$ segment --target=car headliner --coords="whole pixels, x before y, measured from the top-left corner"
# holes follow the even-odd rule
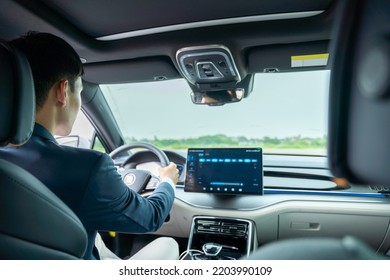
[[[20,36],[31,30],[53,33],[62,37],[72,44],[82,58],[86,60],[84,80],[95,83],[108,83],[155,80],[161,77],[170,79],[180,77],[175,59],[176,50],[184,47],[213,44],[220,44],[230,48],[241,74],[262,72],[264,68],[277,68],[282,71],[293,71],[288,63],[291,55],[299,54],[313,48],[313,52],[326,51],[331,34],[331,23],[333,15],[333,4],[331,0],[312,1],[270,0],[223,1],[219,0],[210,1],[202,0],[196,2],[185,0],[153,1],[114,1],[98,0],[76,1],[44,0],[3,0],[0,4],[0,38],[7,40]]]

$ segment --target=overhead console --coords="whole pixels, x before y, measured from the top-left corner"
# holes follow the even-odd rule
[[[247,97],[252,90],[253,86],[253,75],[241,76],[231,53],[227,47],[220,45],[208,45],[204,46],[187,47],[178,50],[176,54],[176,59],[179,70],[182,76],[187,80],[192,91],[191,98],[194,104],[217,106],[241,101],[245,97]]]
[[[193,85],[202,91],[215,90],[221,89],[234,88],[241,78],[230,51],[225,46],[217,45],[209,45],[205,46],[188,47],[177,50],[176,59],[180,70],[184,77]]]

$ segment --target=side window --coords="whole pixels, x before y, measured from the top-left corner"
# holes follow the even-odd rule
[[[72,131],[69,135],[64,137],[56,136],[57,141],[62,145],[84,148],[91,148],[92,142],[95,135],[95,130],[91,123],[82,111],[80,111],[75,121]]]
[[[102,152],[106,152],[106,151],[98,136],[96,135],[95,134],[95,138],[94,140],[92,149],[95,150]]]
[[[80,111],[74,124],[72,131],[70,135],[78,136],[80,140],[79,145],[78,147],[85,148],[91,148],[91,144],[94,136],[95,134],[95,130],[91,123],[88,119],[84,113],[84,112]]]
[[[106,152],[105,148],[97,135],[95,130],[93,126],[89,120],[82,111],[80,111],[75,121],[72,131],[69,136],[61,137],[57,136],[56,138],[58,142],[62,145],[72,146],[75,147],[91,149],[96,150],[102,152]]]

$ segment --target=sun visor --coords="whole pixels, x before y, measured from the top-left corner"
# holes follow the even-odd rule
[[[329,69],[328,57],[329,57],[328,49],[329,45],[329,41],[317,41],[314,42],[272,45],[256,47],[248,51],[248,72],[252,73],[271,72],[280,72],[318,70]]]
[[[151,81],[155,81],[180,78],[180,76],[176,69],[168,57],[152,57],[150,58],[141,58],[132,60],[118,61],[111,61],[96,63],[88,63],[84,64],[84,71],[85,73],[83,79],[89,82],[98,84],[111,83],[140,82]]]
[[[329,120],[328,150],[330,167],[335,176],[347,178],[350,182],[369,184],[390,184],[390,44],[390,2],[379,0],[340,1],[336,26],[335,24],[333,50],[331,79],[330,83]]]

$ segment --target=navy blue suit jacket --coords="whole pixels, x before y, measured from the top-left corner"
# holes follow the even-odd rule
[[[58,144],[53,136],[43,126],[36,124],[31,138],[25,145],[18,147],[11,147],[0,150],[0,157],[16,164],[27,170],[41,181],[72,209],[82,222],[88,234],[88,247],[84,259],[90,259],[99,258],[94,245],[95,237],[98,230],[137,233],[149,232],[157,230],[165,220],[171,210],[174,199],[174,192],[169,183],[163,182],[157,188],[147,199],[130,190],[123,182],[115,167],[111,158],[106,154],[91,150],[62,146]]]

